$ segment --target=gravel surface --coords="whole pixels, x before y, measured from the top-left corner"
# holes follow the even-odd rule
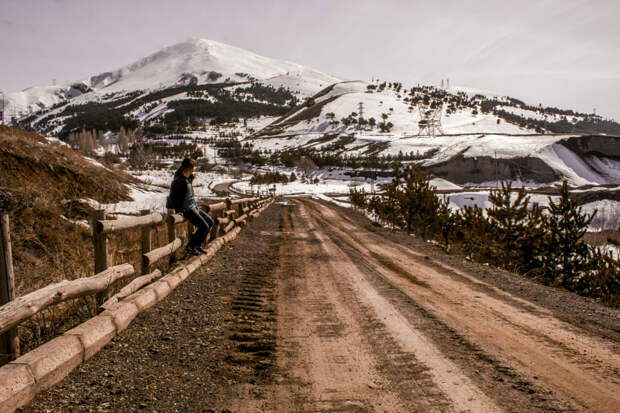
[[[212,260],[182,283],[166,299],[137,317],[130,326],[109,343],[104,349],[50,390],[40,394],[21,412],[91,411],[104,412],[134,411],[165,412],[205,412],[225,397],[227,388],[233,383],[269,381],[274,347],[268,343],[259,343],[263,348],[257,355],[252,348],[252,342],[239,342],[239,334],[252,334],[252,328],[245,327],[238,321],[261,306],[268,307],[271,296],[257,304],[256,297],[267,296],[264,291],[253,294],[251,290],[266,290],[260,279],[270,274],[277,261],[277,237],[264,238],[260,232],[277,230],[280,223],[280,208],[271,206],[243,230],[235,241],[224,246]],[[271,315],[248,324],[263,332],[271,329],[275,318]]]

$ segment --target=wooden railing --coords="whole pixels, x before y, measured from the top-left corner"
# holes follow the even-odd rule
[[[8,223],[8,215],[3,215],[2,219],[0,293],[0,340],[0,351],[8,355],[0,365],[19,357],[19,340],[16,333],[16,328],[19,324],[52,305],[83,296],[96,295],[99,309],[106,309],[145,286],[162,277],[162,271],[152,269],[162,259],[173,255],[185,243],[182,235],[191,233],[190,223],[178,214],[151,213],[142,210],[142,216],[117,219],[108,219],[104,211],[95,211],[91,218],[94,248],[95,276],[52,284],[18,298],[13,298],[13,274]],[[207,242],[229,232],[236,226],[243,226],[256,215],[251,214],[271,200],[269,198],[249,198],[229,200],[210,204],[200,203],[201,207],[210,213],[215,223],[209,233]],[[114,265],[110,235],[137,228],[141,229],[141,250],[142,258],[140,275],[111,297],[116,284],[122,280],[127,280],[136,274],[134,266],[128,263]],[[168,244],[154,248],[154,236],[155,226],[165,224],[167,229]],[[179,230],[182,225],[187,225],[184,232]]]

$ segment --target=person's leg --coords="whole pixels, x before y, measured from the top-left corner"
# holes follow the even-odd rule
[[[214,221],[206,212],[199,208],[198,211],[201,217],[207,222],[208,226],[207,232],[205,234],[205,239],[203,239],[201,243],[202,244],[209,235],[210,232],[214,225]]]
[[[195,231],[191,237],[187,245],[187,248],[194,248],[198,247],[202,244],[208,233],[210,227],[205,219],[200,215],[199,211],[193,209],[189,209],[191,210],[184,211],[183,215],[190,223],[196,227]]]
[[[212,228],[214,224],[214,220],[203,210],[199,208],[198,210],[200,215],[207,223],[210,229],[211,228]]]

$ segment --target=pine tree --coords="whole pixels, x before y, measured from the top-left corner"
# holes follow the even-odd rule
[[[539,272],[543,265],[544,249],[544,243],[546,227],[545,225],[547,216],[543,213],[546,209],[535,203],[528,209],[528,214],[526,219],[525,234],[520,246],[520,258],[521,266],[520,271],[526,274]]]
[[[444,200],[440,200],[439,207],[437,211],[437,219],[446,248],[446,252],[450,252],[451,242],[458,227],[459,223],[458,217],[459,216],[451,211],[448,200],[444,196]]]
[[[617,307],[620,307],[620,261],[614,258],[611,252],[603,252],[598,248],[594,248],[592,252],[591,262],[593,263],[590,275],[579,280],[577,287],[578,291],[589,296],[602,298],[607,302]]]
[[[583,237],[587,230],[588,226],[595,214],[584,214],[575,200],[571,199],[567,183],[565,180],[560,190],[559,198],[556,203],[549,196],[548,215],[546,222],[547,235],[545,241],[544,274],[545,278],[554,284],[570,288],[575,286],[586,274],[590,260],[591,251],[587,244],[583,241]]]
[[[488,198],[492,205],[486,212],[489,222],[493,229],[494,237],[494,241],[491,247],[495,252],[496,263],[505,267],[511,267],[521,262],[522,245],[525,238],[528,212],[528,206],[530,198],[526,193],[524,187],[517,191],[515,199],[511,201],[512,195],[512,188],[510,182],[502,183],[501,189],[491,191]]]
[[[396,202],[400,217],[404,223],[408,234],[415,228],[419,234],[425,239],[430,229],[437,225],[437,214],[440,204],[439,200],[436,195],[436,190],[430,184],[428,175],[411,167],[407,167],[401,174],[399,166],[396,168],[393,181],[388,187],[388,197],[393,198]]]
[[[476,205],[474,206],[465,206],[458,211],[456,218],[459,222],[457,234],[458,239],[463,243],[467,255],[470,259],[483,260],[489,257],[489,252],[488,243],[492,236],[492,228],[484,214],[483,210]]]
[[[366,208],[366,200],[365,193],[364,189],[358,190],[357,188],[353,187],[349,189],[349,199],[352,205],[357,208],[364,209]]]

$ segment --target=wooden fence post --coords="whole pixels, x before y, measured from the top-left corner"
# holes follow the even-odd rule
[[[10,224],[8,214],[2,214],[1,219],[0,242],[0,305],[6,304],[15,298],[14,283],[14,276],[12,256],[10,236]],[[20,349],[19,338],[17,334],[16,326],[0,336],[0,366],[19,357]]]
[[[142,275],[147,274],[150,272],[148,267],[145,264],[144,255],[152,250],[153,242],[153,226],[149,225],[141,226],[141,235],[142,257],[143,257],[142,264]],[[151,212],[148,210],[141,210],[141,215],[147,215]]]
[[[217,210],[215,211],[210,213],[210,215],[214,222],[214,224],[211,228],[209,236],[209,242],[210,242],[216,238],[218,234],[219,230],[219,223],[218,218],[221,217],[221,210]]]
[[[167,228],[168,238],[168,242],[171,243],[177,238],[176,233],[174,221],[172,214],[174,214],[174,210],[168,210],[168,214],[166,222]],[[173,265],[172,264],[175,260],[175,253],[171,253],[170,256],[169,261],[169,265]]]
[[[106,219],[106,214],[104,210],[95,210],[91,216],[91,225],[93,237],[94,249],[94,273],[97,274],[105,270],[112,265],[112,261],[109,248],[109,244],[107,234],[99,233],[97,229],[97,221]],[[96,294],[97,305],[99,306],[107,300],[108,293],[106,292]]]
[[[169,214],[167,218],[167,226],[168,238],[168,242],[173,242],[176,237],[176,233],[175,228],[174,221],[172,217],[172,214]]]

